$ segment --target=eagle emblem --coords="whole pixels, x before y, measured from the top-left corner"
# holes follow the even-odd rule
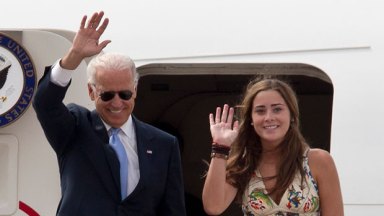
[[[12,65],[10,61],[7,60],[5,56],[1,55],[0,56],[0,90],[4,87],[5,83],[6,82],[8,73],[11,66]],[[5,95],[4,97],[3,95],[1,98],[0,96],[0,100],[4,102],[6,99]]]
[[[8,125],[20,118],[25,112],[29,106],[35,90],[36,80],[36,72],[31,57],[22,45],[16,41],[1,32],[0,33],[0,128]]]

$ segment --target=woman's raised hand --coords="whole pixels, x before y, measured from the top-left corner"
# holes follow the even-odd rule
[[[229,106],[228,104],[225,104],[222,110],[220,106],[216,108],[216,113],[214,117],[213,113],[211,113],[209,115],[210,130],[211,132],[213,144],[214,143],[221,145],[230,146],[233,142],[237,136],[238,132],[238,128],[239,124],[238,120],[234,120],[234,108]]]

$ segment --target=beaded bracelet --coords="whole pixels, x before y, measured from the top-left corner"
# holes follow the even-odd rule
[[[217,144],[218,143],[213,143],[212,146],[212,152],[214,153],[218,153],[226,155],[229,155],[230,149],[230,147],[228,146]]]
[[[227,160],[229,156],[230,148],[229,146],[221,145],[214,142],[212,144],[211,158],[219,158]]]
[[[228,160],[228,155],[214,152],[211,153],[211,158],[218,158],[226,160]]]

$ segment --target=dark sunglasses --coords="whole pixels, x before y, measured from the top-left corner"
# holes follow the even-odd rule
[[[99,96],[101,99],[102,100],[105,102],[112,100],[115,96],[116,92],[122,100],[127,100],[131,99],[133,93],[132,92],[128,90],[123,90],[125,91],[117,91],[119,92],[112,91],[108,91],[100,93]]]

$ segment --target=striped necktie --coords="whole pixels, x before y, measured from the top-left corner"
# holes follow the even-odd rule
[[[128,160],[126,152],[124,147],[119,137],[118,138],[118,134],[121,129],[119,128],[112,128],[110,129],[111,135],[109,141],[109,142],[111,146],[115,151],[119,161],[120,165],[120,175],[121,195],[123,201],[127,195],[127,188],[128,164]]]

